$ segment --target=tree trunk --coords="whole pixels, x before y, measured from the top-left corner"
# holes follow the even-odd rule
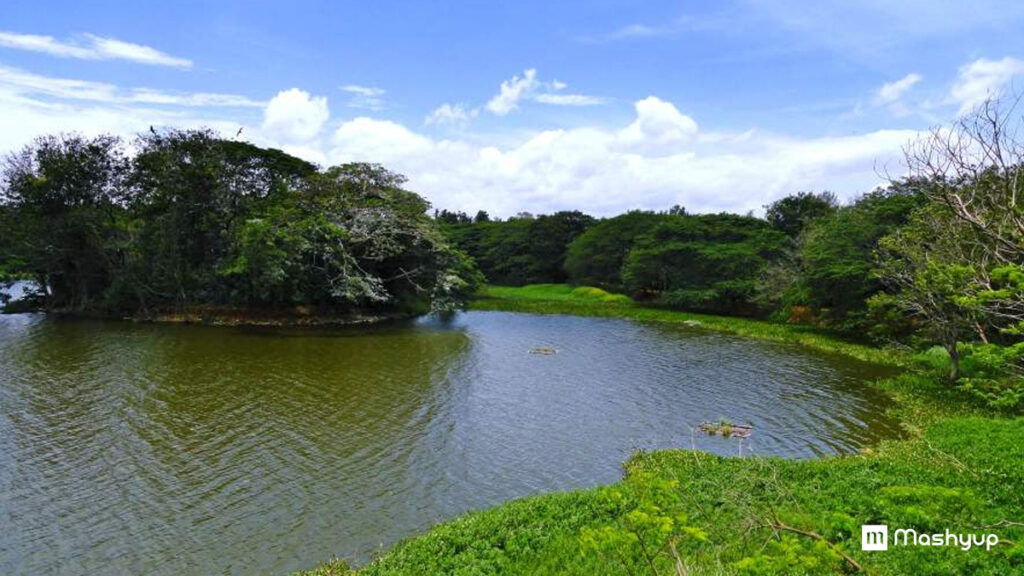
[[[957,348],[955,339],[952,343],[947,345],[947,350],[950,356],[951,364],[950,381],[956,382],[960,377],[960,357]]]

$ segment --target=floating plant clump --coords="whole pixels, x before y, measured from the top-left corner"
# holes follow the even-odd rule
[[[537,347],[529,350],[529,354],[542,355],[553,355],[557,353],[557,349],[549,347]]]
[[[725,420],[722,420],[716,423],[703,422],[698,425],[697,429],[705,433],[710,436],[716,436],[746,438],[749,437],[752,431],[753,426],[736,424]]]

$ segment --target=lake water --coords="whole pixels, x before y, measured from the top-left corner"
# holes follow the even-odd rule
[[[692,446],[724,454],[737,454],[738,440],[692,436],[690,426],[723,418],[755,425],[743,452],[803,457],[857,450],[866,443],[897,434],[897,425],[883,415],[887,400],[863,382],[880,375],[877,367],[790,346],[752,341],[686,327],[591,318],[472,311],[446,323],[429,319],[370,328],[327,330],[249,329],[58,320],[31,314],[0,317],[0,574],[211,576],[223,574],[281,574],[311,566],[334,555],[362,562],[399,540],[459,514],[521,496],[613,482],[621,478],[621,464],[633,450]],[[529,354],[536,346],[558,349],[555,355]]]

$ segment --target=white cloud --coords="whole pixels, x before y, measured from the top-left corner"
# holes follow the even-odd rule
[[[636,120],[619,133],[621,144],[630,149],[645,151],[650,154],[661,155],[672,153],[679,150],[680,146],[688,144],[698,132],[698,126],[694,120],[681,112],[671,103],[651,96],[635,103]]]
[[[739,134],[702,133],[695,121],[670,103],[651,96],[635,104],[636,119],[621,128],[581,128],[535,132],[513,143],[500,146],[469,140],[433,139],[390,121],[361,118],[343,123],[334,134],[328,162],[377,161],[410,177],[409,185],[439,207],[470,211],[484,208],[497,215],[509,215],[524,210],[540,213],[564,209],[582,209],[592,214],[611,215],[633,208],[660,209],[679,203],[696,212],[759,210],[763,204],[795,190],[828,188],[849,196],[870,190],[881,182],[875,167],[889,163],[896,167],[902,146],[916,134],[912,131],[881,131],[850,137],[798,139],[750,131]]]
[[[187,93],[159,91],[145,88],[123,90],[111,84],[63,78],[44,76],[0,65],[0,87],[6,87],[10,92],[26,95],[43,95],[60,99],[94,101],[113,104],[161,104],[194,107],[258,107],[264,104],[239,95],[210,93]]]
[[[388,157],[395,158],[405,157],[410,158],[418,156],[430,151],[435,146],[429,138],[417,134],[400,124],[389,121],[376,120],[366,117],[360,117],[343,123],[334,134],[332,140],[334,147],[329,155],[333,158],[346,157],[357,157],[369,161],[374,158]]]
[[[959,104],[959,114],[966,113],[989,98],[997,98],[1015,77],[1024,73],[1024,61],[1009,57],[1005,57],[1000,60],[990,60],[982,58],[963,66],[959,70],[957,78],[951,90],[950,98],[954,103]]]
[[[872,103],[876,106],[881,106],[894,103],[901,99],[903,95],[915,85],[922,80],[922,76],[916,73],[910,73],[899,80],[885,84],[876,91]]]
[[[91,136],[108,133],[130,138],[136,134],[148,130],[148,126],[173,126],[181,128],[193,128],[208,127],[228,135],[233,135],[239,127],[238,121],[214,117],[196,115],[200,108],[186,108],[171,110],[140,104],[124,104],[90,100],[71,100],[51,102],[40,101],[11,90],[0,83],[0,117],[4,118],[4,129],[0,131],[0,154],[17,149],[27,144],[34,138],[41,135],[73,131]],[[247,128],[245,134],[256,132]]]
[[[284,143],[296,145],[307,143],[317,137],[329,118],[327,102],[326,97],[313,97],[308,93],[297,88],[293,88],[278,93],[267,105],[264,111],[263,130],[269,135]]]
[[[347,85],[339,87],[342,91],[353,95],[346,105],[353,108],[367,109],[375,111],[379,111],[385,109],[385,105],[383,97],[386,93],[386,90],[375,87],[369,87],[357,85]]]
[[[549,82],[543,82],[538,79],[535,69],[526,69],[522,77],[515,75],[510,79],[502,82],[499,91],[483,108],[498,116],[504,116],[517,109],[522,101],[531,101],[551,105],[574,106],[590,106],[602,104],[607,101],[603,98],[581,94],[564,94],[558,93],[567,87],[566,83],[556,80]],[[435,113],[442,109],[438,108]]]
[[[520,100],[531,95],[540,86],[536,78],[536,69],[529,69],[524,71],[523,77],[514,76],[509,80],[502,82],[499,94],[495,95],[486,105],[486,109],[499,116],[503,116],[516,109]]]
[[[91,60],[106,60],[119,59],[143,64],[185,68],[191,68],[193,64],[190,60],[169,55],[148,46],[131,43],[111,38],[107,38],[89,34],[82,35],[79,40],[61,41],[49,36],[37,35],[0,31],[0,46],[43,53],[58,57]]]
[[[479,109],[473,109],[468,111],[460,104],[451,105],[446,103],[435,109],[426,117],[425,124],[430,125],[463,125],[469,122],[473,118],[477,117],[479,113]]]
[[[579,94],[540,94],[535,97],[537,102],[555,105],[578,106],[590,106],[603,104],[605,100],[599,97]]]
[[[410,177],[409,186],[439,207],[469,211],[484,209],[502,217],[524,210],[541,213],[564,209],[582,209],[594,215],[612,215],[632,208],[661,209],[679,203],[696,212],[757,210],[766,203],[794,190],[827,188],[848,196],[871,189],[881,181],[875,169],[879,165],[899,166],[900,148],[916,134],[911,131],[881,131],[839,138],[793,138],[754,131],[726,133],[708,131],[670,102],[651,96],[635,103],[635,118],[616,126],[533,131],[502,135],[472,134],[457,138],[434,138],[392,121],[362,117],[343,122],[328,136],[324,129],[329,118],[327,100],[295,88],[279,92],[265,107],[262,124],[258,117],[245,121],[242,108],[157,107],[158,97],[99,83],[59,81],[31,75],[12,86],[0,81],[0,117],[4,117],[4,130],[0,131],[0,152],[18,148],[37,135],[72,130],[91,135],[106,132],[127,136],[148,129],[149,125],[189,128],[208,126],[230,137],[243,125],[245,138],[262,146],[273,146],[323,165],[359,160],[379,162]],[[48,100],[36,99],[23,84],[43,83],[32,89],[48,95]]]

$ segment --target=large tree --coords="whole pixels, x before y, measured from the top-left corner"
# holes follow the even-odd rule
[[[111,280],[122,268],[121,248],[124,232],[123,222],[125,193],[124,180],[127,164],[118,139],[108,136],[89,139],[76,135],[59,135],[39,138],[18,152],[8,156],[4,163],[0,199],[5,205],[10,228],[8,232],[8,259],[16,259],[46,292],[48,305],[59,307],[88,307],[100,299]]]
[[[976,271],[987,319],[996,331],[1020,331],[1024,326],[1024,296],[1012,281],[1024,273],[1024,142],[1017,137],[1024,125],[1024,116],[1014,113],[1017,102],[1011,107],[990,99],[948,128],[938,128],[906,149],[906,160],[912,176],[931,184],[924,189],[930,200],[944,207],[951,216],[971,232],[963,238],[969,249],[965,256]]]
[[[657,225],[682,216],[643,211],[631,211],[621,215],[599,221],[582,234],[569,245],[564,267],[571,283],[583,285],[593,285],[613,289],[623,289],[622,269],[628,253],[637,238],[652,231]]]
[[[766,212],[766,219],[771,226],[793,238],[797,237],[806,227],[812,221],[832,214],[838,209],[839,203],[834,193],[826,191],[821,193],[805,192],[798,192],[775,201],[765,206]]]

